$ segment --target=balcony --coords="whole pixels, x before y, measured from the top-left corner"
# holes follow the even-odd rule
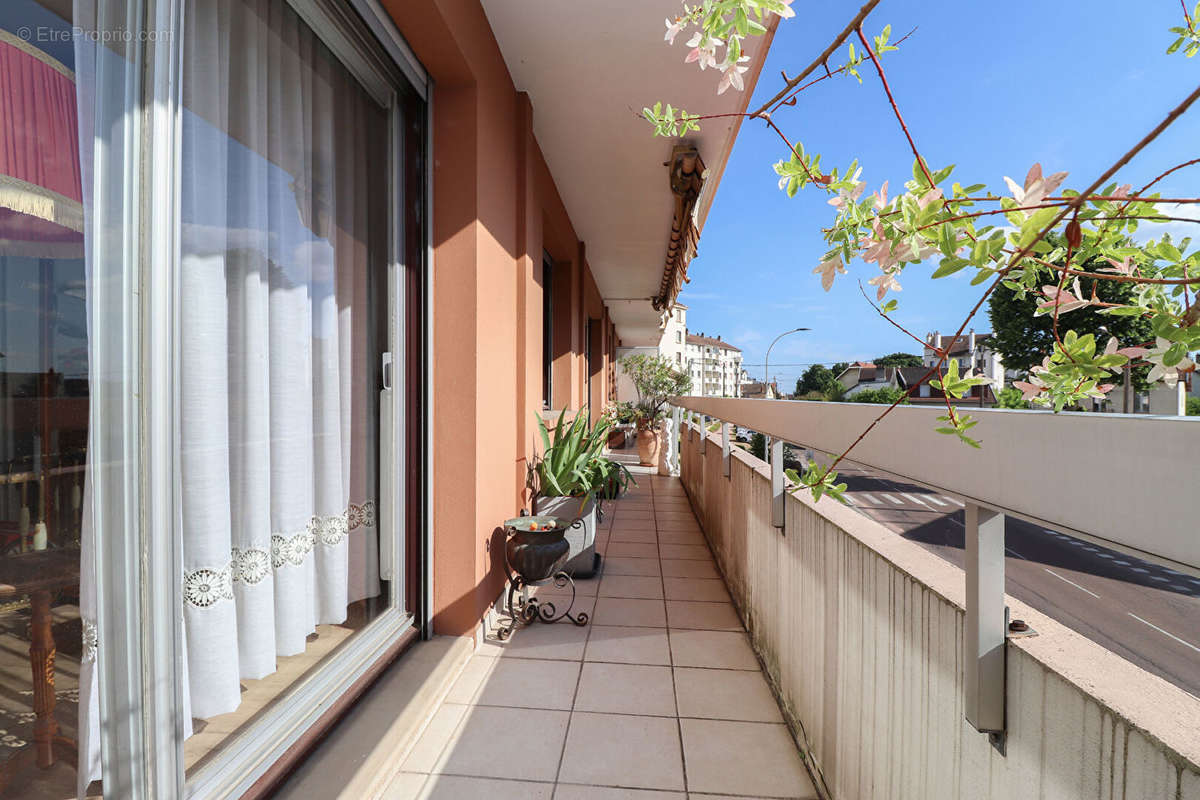
[[[563,623],[521,628],[505,643],[487,639],[472,656],[404,760],[386,796],[400,798],[489,796],[584,800],[632,797],[659,800],[715,795],[790,798],[817,798],[798,750],[707,545],[679,479],[640,474],[638,483],[606,517],[596,545],[606,554],[601,576],[580,582],[574,607],[593,614],[585,628]]]

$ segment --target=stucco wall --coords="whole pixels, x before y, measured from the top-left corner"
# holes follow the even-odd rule
[[[578,240],[532,132],[533,107],[514,86],[485,15],[477,0],[382,0],[403,35],[433,79],[433,335],[431,344],[433,497],[433,621],[435,634],[470,633],[504,583],[501,522],[530,504],[524,492],[525,465],[537,438],[533,419],[542,406],[542,254],[544,249],[570,278],[564,351],[555,362],[555,407],[585,406],[584,325],[588,316],[606,316],[586,261],[584,244]]]
[[[1012,598],[1007,599],[1013,615],[1029,621],[1039,636],[1010,641],[1007,650],[1007,755],[1002,755],[964,720],[962,703],[963,575],[959,569],[834,501],[789,497],[783,533],[769,524],[770,477],[763,463],[735,448],[729,478],[722,476],[720,439],[710,436],[704,456],[699,453],[699,433],[687,431],[681,446],[681,479],[812,770],[837,800],[934,798],[1011,799],[1051,798],[1200,799],[1200,700],[1142,670]]]

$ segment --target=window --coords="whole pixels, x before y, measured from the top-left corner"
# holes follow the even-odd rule
[[[179,28],[153,38],[125,29],[132,4],[119,0],[8,0],[0,10],[0,189],[0,591],[0,659],[19,653],[0,701],[0,787],[12,780],[34,798],[75,796],[77,785],[115,797],[174,796],[236,793],[270,767],[269,748],[290,746],[318,720],[325,697],[345,691],[413,625],[419,602],[422,343],[425,266],[425,107],[422,94],[351,13],[328,13],[322,0],[307,2],[303,20],[285,0],[181,0]],[[177,95],[144,51],[149,41],[171,49],[181,68]],[[131,740],[148,743],[135,753],[114,749]],[[77,743],[77,763],[55,740]],[[113,712],[100,725],[100,697]],[[115,771],[100,775],[103,752]],[[405,518],[393,515],[406,492]]]
[[[553,263],[548,253],[543,253],[542,272],[542,336],[543,340],[542,357],[543,385],[543,407],[547,409],[552,408],[552,389],[554,342],[554,302]]]
[[[683,339],[683,335],[682,331],[676,331],[675,337],[676,343],[682,343]]]

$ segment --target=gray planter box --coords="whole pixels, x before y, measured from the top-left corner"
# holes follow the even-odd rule
[[[597,556],[595,548],[595,540],[597,524],[596,500],[590,497],[580,513],[580,498],[561,497],[538,497],[535,504],[535,514],[556,516],[569,521],[581,516],[583,522],[582,527],[573,527],[568,529],[565,537],[571,547],[569,558],[562,569],[574,578],[588,578],[594,575],[597,565]]]

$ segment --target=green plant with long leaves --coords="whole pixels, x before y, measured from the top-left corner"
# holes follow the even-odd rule
[[[589,498],[598,491],[606,491],[615,482],[622,492],[632,478],[624,466],[602,455],[611,424],[604,418],[593,425],[589,421],[588,411],[585,407],[567,424],[565,410],[560,413],[553,431],[549,430],[541,416],[536,417],[544,452],[531,460],[529,479],[530,487],[538,496],[547,497],[567,496],[581,498],[581,511]]]

